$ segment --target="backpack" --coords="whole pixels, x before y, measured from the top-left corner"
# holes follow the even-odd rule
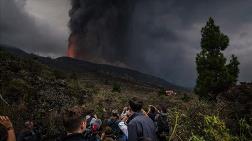
[[[158,135],[168,135],[170,130],[170,127],[167,115],[162,113],[160,114],[159,114],[156,120],[156,125],[157,129],[156,131]]]

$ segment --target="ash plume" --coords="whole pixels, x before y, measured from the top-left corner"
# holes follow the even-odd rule
[[[191,85],[195,75],[192,68],[195,66],[187,61],[191,56],[181,55],[184,54],[193,54],[192,51],[186,49],[179,44],[174,44],[171,42],[180,42],[177,35],[168,26],[175,23],[168,21],[164,23],[155,23],[162,15],[167,14],[163,10],[170,7],[164,6],[161,5],[167,2],[160,0],[154,1],[148,0],[72,0],[72,8],[69,13],[70,17],[69,25],[71,32],[69,39],[68,53],[70,57],[88,60],[98,63],[104,63],[136,69],[143,72],[163,77],[175,83],[181,83],[184,79],[188,80],[187,82],[182,82],[184,85]],[[179,64],[172,67],[169,65],[175,62]],[[190,71],[185,72],[187,66]],[[186,73],[190,74],[189,79]],[[72,43],[72,41],[76,41],[78,43]],[[151,7],[156,5],[159,7]],[[160,8],[162,10],[156,10]],[[165,61],[168,64],[164,64]]]
[[[77,38],[77,45],[75,57],[77,58],[90,60],[96,62],[104,62],[111,63],[122,62],[126,63],[127,51],[128,44],[127,40],[129,23],[130,22],[131,14],[133,13],[135,0],[71,0],[72,8],[69,13],[71,20],[70,18],[69,26],[72,33],[69,39],[73,38]]]

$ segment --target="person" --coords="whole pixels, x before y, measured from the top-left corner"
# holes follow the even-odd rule
[[[96,114],[94,114],[94,110],[90,110],[88,113],[88,115],[86,117],[87,124],[87,128],[91,128],[92,124],[98,119]]]
[[[123,132],[123,136],[121,137],[121,141],[127,141],[128,139],[128,128],[126,124],[126,123],[128,119],[129,116],[130,118],[130,111],[127,109],[125,112],[125,114],[121,114],[121,120],[118,125],[122,132]]]
[[[90,141],[95,141],[99,140],[100,137],[99,136],[100,129],[102,125],[102,122],[100,118],[99,120],[97,116],[94,112],[94,110],[90,110],[88,113],[88,115],[86,117],[87,124],[86,129],[84,133],[84,135],[86,138],[87,139]]]
[[[136,141],[142,138],[149,138],[153,141],[157,141],[155,129],[154,122],[147,116],[142,112],[143,105],[143,101],[135,97],[134,97],[128,101],[129,105],[131,113],[132,113],[127,122],[128,124],[128,140],[131,141]]]
[[[127,114],[127,113],[129,109],[128,107],[124,107],[122,112],[120,116],[122,116],[120,118],[122,119],[123,118],[128,115]]]
[[[17,141],[38,141],[40,140],[40,136],[39,134],[34,127],[34,125],[33,121],[28,120],[28,121],[25,122],[25,129],[19,133],[17,137]]]
[[[101,136],[101,141],[109,141],[107,140],[111,141],[115,141],[116,138],[113,134],[112,128],[108,126],[106,127],[105,128]]]
[[[118,125],[119,127],[123,133],[122,137],[121,138],[122,141],[127,141],[128,137],[128,128],[126,124],[125,125],[125,121],[121,121],[121,123],[120,121]]]
[[[121,141],[125,141],[126,140],[126,136],[125,135],[121,130],[119,127],[120,119],[118,118],[120,118],[117,110],[113,110],[112,113],[112,115],[108,123],[108,126],[111,127],[112,130],[114,135],[115,135],[117,140]]]
[[[158,113],[158,112],[157,108],[152,105],[149,105],[149,109],[147,114],[153,121],[154,122],[155,122],[155,118]]]
[[[168,134],[169,134],[170,128],[170,127],[168,119],[167,107],[163,105],[159,106],[159,111],[160,111],[156,116],[155,118],[156,124],[157,129],[156,130],[157,136],[159,140],[160,141],[165,141]]]
[[[8,134],[6,128],[5,130],[5,126],[4,128],[0,123],[0,141],[6,141],[7,139]]]
[[[111,115],[110,114],[109,112],[105,111],[103,115],[102,127],[104,127],[108,126],[108,124],[110,120]]]
[[[65,128],[66,132],[67,132],[65,136],[59,138],[58,141],[87,141],[89,140],[85,138],[84,134],[83,134],[86,128],[86,118],[85,118],[83,109],[79,107],[74,107],[64,111],[62,115],[63,121],[63,125]]]
[[[7,140],[5,141],[16,141],[15,131],[14,130],[13,125],[8,116],[0,116],[0,124],[4,126],[6,128],[7,132]]]
[[[112,115],[108,123],[108,126],[111,127],[111,128],[113,132],[113,134],[116,134],[114,135],[119,136],[121,130],[120,129],[118,125],[120,121],[119,120],[119,116],[116,112],[112,112]]]

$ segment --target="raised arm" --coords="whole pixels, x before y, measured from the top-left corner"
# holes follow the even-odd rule
[[[12,122],[10,120],[7,116],[0,116],[0,124],[1,124],[7,129],[8,135],[7,141],[16,141],[15,133]]]

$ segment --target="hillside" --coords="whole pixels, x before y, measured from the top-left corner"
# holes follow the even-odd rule
[[[252,139],[251,117],[252,85],[248,83],[243,83],[234,87],[225,93],[219,95],[217,101],[209,101],[199,100],[196,95],[182,91],[178,91],[176,95],[167,96],[160,87],[139,81],[132,80],[124,78],[125,76],[119,78],[113,77],[104,73],[91,72],[95,67],[84,72],[80,71],[61,71],[56,67],[50,67],[50,64],[62,60],[62,62],[70,61],[74,67],[79,60],[65,58],[51,59],[27,54],[19,50],[13,49],[12,54],[0,49],[0,115],[8,115],[14,123],[14,127],[17,132],[24,128],[23,125],[27,119],[32,119],[39,128],[42,135],[45,141],[49,141],[63,132],[61,117],[61,113],[64,109],[75,106],[80,106],[88,110],[94,110],[97,115],[102,119],[105,111],[119,110],[120,111],[126,106],[129,98],[137,96],[144,101],[144,109],[147,110],[149,105],[165,105],[168,110],[168,117],[171,128],[171,132],[167,136],[167,140],[176,141],[180,140],[203,141],[207,140],[218,141],[246,141]],[[146,77],[145,75],[134,71],[118,68],[119,71],[134,72],[138,75]],[[48,61],[51,63],[41,63],[43,59]],[[110,66],[105,65],[105,69],[109,71]],[[0,136],[4,128],[0,127]],[[12,55],[20,51],[18,56]],[[86,64],[81,61],[82,67]],[[92,62],[90,66],[96,66]],[[113,68],[110,72],[117,68]]]
[[[90,75],[88,74],[93,74],[97,75],[97,77],[107,78],[111,79],[111,77],[114,79],[120,79],[123,81],[129,81],[130,83],[134,83],[140,85],[145,85],[151,87],[163,88],[177,90],[185,90],[187,91],[191,89],[184,88],[173,84],[172,84],[168,82],[163,79],[150,75],[146,74],[133,70],[128,69],[126,68],[122,68],[104,64],[97,64],[81,60],[79,60],[67,57],[61,57],[54,59],[52,59],[48,57],[43,57],[32,54],[29,54],[19,49],[2,45],[0,45],[0,49],[1,48],[14,55],[21,57],[38,60],[40,63],[45,64],[52,68],[53,68],[70,73],[73,72],[77,73],[86,74],[85,76]]]
[[[126,106],[129,98],[135,96],[143,98],[146,102],[146,104],[161,103],[166,103],[167,99],[174,100],[176,99],[180,101],[184,96],[182,92],[179,92],[180,96],[172,98],[164,97],[160,100],[156,97],[164,93],[160,93],[160,87],[156,85],[152,85],[144,82],[126,79],[120,75],[121,73],[114,73],[121,76],[117,78],[115,77],[111,77],[111,74],[107,75],[104,73],[92,72],[96,67],[100,67],[104,70],[112,69],[110,72],[117,70],[122,71],[122,73],[135,75],[143,79],[148,78],[160,79],[137,72],[126,69],[118,68],[105,65],[98,65],[81,61],[79,62],[84,69],[86,64],[94,67],[89,70],[83,69],[84,72],[79,73],[79,71],[59,71],[58,67],[48,67],[51,65],[45,65],[45,60],[50,61],[50,63],[59,62],[63,59],[73,61],[74,64],[79,61],[68,58],[59,58],[54,60],[49,58],[40,57],[27,54],[19,50],[11,48],[8,52],[4,49],[0,49],[0,71],[1,75],[0,80],[1,84],[0,103],[0,114],[9,115],[13,120],[17,131],[22,130],[24,121],[28,119],[33,119],[38,122],[39,126],[49,130],[45,131],[45,137],[50,137],[59,134],[62,130],[61,122],[57,120],[60,112],[64,109],[76,105],[81,105],[89,109],[89,108],[93,107],[99,116],[102,117],[103,109],[112,110],[116,108],[119,110]],[[168,84],[167,82],[163,81],[164,83]]]

